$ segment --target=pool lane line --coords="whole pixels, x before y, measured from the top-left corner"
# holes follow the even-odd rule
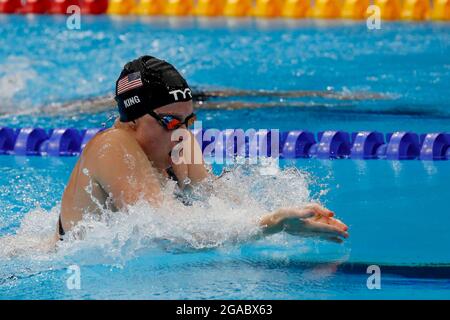
[[[425,106],[415,109],[408,106],[396,106],[391,108],[379,109],[360,108],[358,105],[347,102],[341,103],[293,102],[282,101],[276,102],[253,102],[231,101],[194,101],[194,110],[222,110],[226,111],[241,110],[250,110],[274,108],[294,108],[301,112],[316,112],[321,114],[336,115],[349,115],[401,116],[424,117],[443,120],[444,119],[450,119],[450,113],[444,113],[429,106]],[[79,114],[93,114],[101,112],[116,112],[115,100],[107,98],[96,100],[81,100],[73,102],[44,107],[40,107],[16,112],[6,112],[0,113],[0,119],[7,119],[13,116],[57,116]]]
[[[437,264],[433,263],[411,264],[395,264],[371,262],[351,262],[339,260],[331,261],[302,261],[290,259],[289,262],[274,260],[244,257],[244,259],[237,259],[233,261],[229,261],[230,264],[235,264],[244,263],[258,268],[275,269],[290,269],[294,268],[304,271],[320,268],[332,268],[335,273],[340,273],[352,275],[357,275],[368,276],[367,271],[370,266],[379,266],[382,275],[393,275],[407,278],[426,279],[435,280],[450,279],[450,263],[443,263]],[[219,262],[211,261],[210,267],[214,267],[214,263],[220,263],[222,267],[224,262]],[[449,286],[450,289],[450,281]]]
[[[434,279],[450,279],[450,264],[408,265],[404,265],[368,263],[345,263],[338,266],[338,271],[348,274],[365,274],[370,266],[375,265],[380,267],[381,273],[385,274],[401,276],[407,278]]]
[[[206,89],[193,89],[193,101],[198,109],[224,109],[259,108],[274,107],[287,104],[287,102],[259,103],[243,102],[239,101],[207,102],[212,99],[219,100],[222,98],[275,98],[279,100],[297,98],[318,98],[347,101],[382,100],[390,100],[398,98],[388,94],[372,92],[344,92],[328,90],[302,90],[282,91],[260,90]],[[65,112],[96,112],[107,111],[115,107],[116,103],[114,99],[114,95],[110,94],[105,96],[91,97],[60,103],[51,103],[26,110],[6,112],[0,113],[0,118],[12,115],[20,116],[25,115],[42,114],[42,113],[50,115]],[[312,104],[304,103],[292,103],[292,107],[308,107]]]
[[[362,91],[358,92],[351,92],[328,90],[297,90],[285,91],[263,90],[235,90],[231,89],[213,90],[194,90],[194,99],[200,100],[205,99],[229,97],[262,97],[285,98],[301,98],[308,97],[312,98],[316,97],[323,98],[341,100],[389,100],[394,98],[392,95],[373,92],[366,92]]]

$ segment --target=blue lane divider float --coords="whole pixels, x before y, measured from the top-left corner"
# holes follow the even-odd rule
[[[292,131],[288,132],[280,132],[280,153],[283,158],[306,158],[317,152],[310,149],[314,146],[317,147],[315,138],[313,133],[305,131]]]
[[[0,129],[0,154],[20,155],[51,156],[75,156],[79,155],[89,140],[97,133],[103,129],[98,128],[79,131],[73,128],[62,128],[46,130],[39,128],[26,128],[14,129],[4,127]]]
[[[450,133],[431,133],[419,135],[411,132],[397,132],[384,134],[374,131],[366,131],[351,133],[340,131],[323,131],[315,135],[311,132],[296,130],[287,132],[279,132],[279,156],[286,159],[315,157],[321,159],[339,158],[405,160],[417,159],[424,160],[450,160]],[[78,130],[74,128],[61,128],[46,130],[39,128],[15,128],[0,127],[0,154],[13,155],[40,156],[76,156],[80,154],[86,145],[103,128],[95,128],[84,130]],[[249,156],[249,143],[254,140],[246,134],[244,141],[238,141],[233,134],[239,130],[243,133],[242,129],[221,131],[215,130],[212,135],[210,130],[201,138],[205,131],[196,133],[196,138],[202,141],[203,150],[221,150],[225,153],[225,148],[231,145],[233,154]],[[264,149],[264,154],[271,155],[271,131],[259,131],[255,133],[259,141],[259,147]],[[234,143],[230,144],[230,138]]]
[[[14,155],[40,155],[39,149],[40,145],[49,138],[49,134],[45,130],[38,128],[23,128],[18,131],[16,141],[14,145]]]

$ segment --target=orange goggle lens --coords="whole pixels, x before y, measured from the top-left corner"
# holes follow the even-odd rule
[[[179,128],[183,125],[187,125],[185,126],[188,127],[192,126],[197,119],[196,114],[192,114],[186,118],[184,122],[179,119],[172,116],[165,116],[161,118],[162,122],[168,131],[169,130],[175,130]]]
[[[169,130],[174,130],[178,128],[182,125],[181,121],[177,119],[173,119],[168,122],[167,121],[166,128]]]

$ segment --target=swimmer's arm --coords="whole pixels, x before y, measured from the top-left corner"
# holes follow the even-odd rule
[[[316,236],[337,242],[342,242],[342,238],[348,238],[348,227],[343,223],[333,217],[335,213],[317,204],[310,204],[302,208],[283,208],[262,217],[260,221],[260,226],[262,230],[262,236],[270,235],[284,231],[293,235],[306,236]]]
[[[108,195],[112,198],[113,203],[118,210],[126,209],[127,205],[132,205],[142,199],[155,206],[159,206],[162,201],[162,195],[156,171],[151,165],[148,159],[133,139],[119,136],[108,148],[104,147],[98,155],[98,159],[96,166],[95,178]]]

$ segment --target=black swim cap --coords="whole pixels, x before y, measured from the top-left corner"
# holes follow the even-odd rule
[[[186,81],[176,69],[169,63],[151,56],[143,56],[126,64],[116,83],[116,98],[120,115],[120,121],[125,122],[129,122],[138,119],[152,110],[172,103],[192,100],[192,93]]]

